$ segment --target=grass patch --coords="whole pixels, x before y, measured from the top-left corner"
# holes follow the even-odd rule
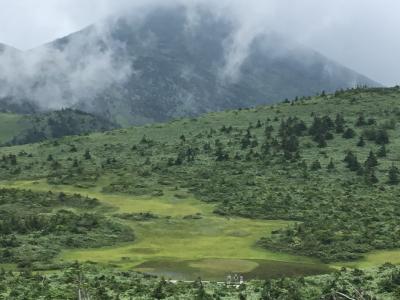
[[[386,263],[400,264],[400,250],[382,250],[380,251],[374,251],[366,254],[364,258],[353,262],[343,262],[334,265],[337,267],[344,267],[342,266],[353,268],[361,268],[363,269],[377,267]]]

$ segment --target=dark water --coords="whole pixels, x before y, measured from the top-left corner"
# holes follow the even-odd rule
[[[249,262],[256,263],[254,268],[250,271],[245,272],[231,268],[227,265],[225,270],[221,269],[216,270],[211,268],[203,267],[200,268],[191,266],[192,263],[202,262],[200,261],[181,261],[159,260],[146,262],[136,267],[137,270],[146,273],[154,275],[163,276],[167,279],[182,280],[195,280],[200,277],[204,280],[219,281],[223,281],[226,279],[227,275],[237,273],[243,275],[246,280],[255,279],[263,280],[275,278],[286,277],[306,276],[324,274],[328,273],[332,271],[327,265],[321,264],[294,263],[290,262],[284,262],[264,260],[246,260]]]

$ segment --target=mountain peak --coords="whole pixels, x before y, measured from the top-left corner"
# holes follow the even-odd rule
[[[32,67],[31,61],[35,61],[35,70],[26,67],[21,70],[24,84],[18,83],[18,89],[12,88],[14,98],[29,97],[43,108],[73,107],[104,116],[125,125],[164,121],[173,118],[198,115],[207,112],[232,108],[247,107],[274,102],[287,98],[312,95],[323,90],[328,91],[362,85],[376,86],[375,82],[322,56],[311,49],[290,43],[277,34],[253,33],[244,31],[230,19],[220,17],[205,9],[190,10],[180,6],[149,9],[144,15],[135,14],[105,21],[26,53],[22,66]],[[15,83],[11,80],[6,80],[10,85]]]

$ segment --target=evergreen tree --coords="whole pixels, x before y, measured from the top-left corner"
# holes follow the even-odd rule
[[[74,159],[73,166],[74,168],[79,167],[79,163],[77,159]]]
[[[16,155],[10,154],[9,157],[10,164],[14,166],[17,165],[17,159]]]
[[[375,184],[379,182],[378,179],[375,174],[375,169],[366,169],[364,176],[365,176],[365,180],[367,184]]]
[[[381,129],[377,131],[375,141],[378,145],[384,145],[389,143],[389,136],[386,130],[382,129]]]
[[[344,132],[342,136],[343,138],[348,139],[354,138],[355,134],[355,131],[353,129],[349,128],[347,128]]]
[[[299,141],[297,137],[293,135],[290,135],[292,136],[282,138],[281,146],[283,151],[286,152],[293,153],[298,151],[299,149]]]
[[[164,291],[166,284],[167,284],[164,278],[162,278],[155,289],[152,294],[152,297],[156,299],[165,299],[166,297],[166,295]]]
[[[311,165],[310,169],[312,170],[310,171],[314,171],[321,170],[322,166],[321,168],[321,162],[320,164],[319,160],[315,160]]]
[[[265,141],[261,147],[262,154],[265,156],[270,154],[271,152],[271,146],[269,142],[267,141]]]
[[[314,141],[317,142],[317,146],[320,148],[324,148],[328,145],[327,144],[326,140],[325,135],[321,134],[319,134],[314,137]]]
[[[251,137],[252,137],[250,132],[248,129],[245,135],[242,139],[241,141],[242,149],[245,149],[251,145]]]
[[[344,131],[345,125],[345,121],[342,115],[341,114],[337,114],[336,116],[335,123],[335,127],[336,133],[343,133]]]
[[[377,166],[378,166],[378,161],[373,151],[370,151],[369,155],[364,164],[365,168],[367,169],[371,169]]]
[[[389,170],[388,176],[389,178],[388,183],[394,185],[395,185],[399,184],[400,180],[399,178],[400,172],[398,168],[396,166],[392,165]]]
[[[333,161],[332,158],[327,166],[327,170],[329,171],[333,171],[335,168],[335,166]]]
[[[387,152],[386,147],[385,145],[382,145],[379,149],[377,153],[377,156],[381,158],[385,157],[387,156]]]
[[[315,160],[312,164],[310,168],[312,171],[316,171],[321,169],[322,168],[320,162],[317,160]]]
[[[363,114],[360,114],[355,124],[355,126],[359,127],[367,125],[367,123]]]
[[[353,154],[350,150],[346,155],[344,162],[346,162],[348,168],[352,171],[359,171],[361,168],[361,166],[355,154]]]
[[[365,141],[363,136],[360,136],[360,138],[357,144],[358,147],[364,147],[365,145]]]
[[[265,134],[266,139],[271,139],[272,135],[272,133],[274,130],[273,126],[271,125],[267,126],[266,125],[264,132],[264,136]]]
[[[86,150],[84,156],[84,157],[86,160],[90,160],[91,159],[91,155],[89,150]]]

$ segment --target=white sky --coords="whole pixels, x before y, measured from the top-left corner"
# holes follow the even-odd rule
[[[387,85],[400,84],[400,0],[163,0],[158,1],[164,3],[180,1],[186,3],[205,2],[218,8],[230,9],[242,22],[279,31],[298,41],[319,51],[329,57],[375,80]],[[29,49],[76,31],[106,16],[151,3],[158,0],[0,0],[0,42],[21,49]]]

